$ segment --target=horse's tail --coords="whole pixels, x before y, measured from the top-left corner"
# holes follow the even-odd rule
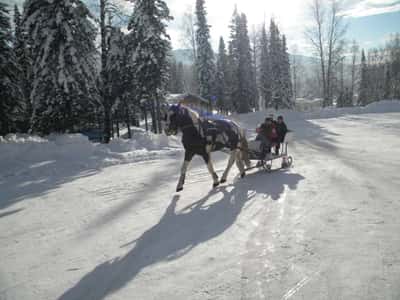
[[[248,143],[246,137],[245,132],[242,128],[240,131],[240,142],[241,148],[240,146],[241,156],[243,161],[247,168],[248,168],[252,165],[251,164],[249,157],[249,150]]]

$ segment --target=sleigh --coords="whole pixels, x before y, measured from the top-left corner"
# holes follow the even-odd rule
[[[283,142],[280,146],[280,151],[278,155],[276,155],[274,150],[276,145],[272,145],[271,153],[266,153],[263,150],[262,142],[257,140],[251,141],[248,142],[248,156],[251,161],[258,161],[255,165],[246,169],[249,170],[257,168],[262,168],[267,171],[272,171],[272,162],[281,159],[281,168],[285,169],[291,167],[293,163],[293,158],[288,153],[288,144],[293,141],[293,132],[286,132],[285,138]]]

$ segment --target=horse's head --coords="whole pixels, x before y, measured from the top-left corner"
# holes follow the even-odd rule
[[[165,132],[168,136],[172,135],[176,135],[178,132],[180,116],[183,114],[182,108],[179,104],[176,104],[163,108],[163,127]]]

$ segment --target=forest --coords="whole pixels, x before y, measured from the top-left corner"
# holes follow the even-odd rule
[[[286,36],[280,29],[277,20],[272,19],[251,27],[246,15],[234,7],[230,24],[226,24],[230,31],[229,38],[219,37],[219,48],[213,50],[205,0],[196,0],[194,9],[187,9],[181,20],[182,44],[186,62],[176,57],[177,50],[172,48],[167,26],[173,18],[166,2],[162,0],[136,0],[128,17],[113,0],[99,0],[95,10],[80,0],[26,0],[21,8],[0,2],[0,135],[17,132],[44,135],[52,133],[72,133],[95,129],[102,131],[102,141],[108,143],[124,127],[128,127],[128,136],[132,137],[131,126],[139,126],[142,121],[146,129],[161,134],[161,108],[170,94],[189,93],[197,94],[209,101],[215,111],[226,114],[250,112],[267,109],[296,109],[297,99],[322,99],[322,106],[364,106],[375,101],[400,98],[400,34],[394,34],[383,48],[361,50],[356,40],[348,41],[346,37],[347,23],[341,11],[341,2],[336,0],[328,1],[312,0],[308,9],[311,21],[304,29],[304,34],[311,50],[308,56],[300,55],[296,46],[289,50]]]

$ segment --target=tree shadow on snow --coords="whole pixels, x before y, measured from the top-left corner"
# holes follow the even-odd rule
[[[144,233],[137,239],[129,244],[134,244],[133,248],[124,256],[102,263],[86,275],[74,286],[62,295],[58,300],[89,299],[103,299],[108,295],[122,288],[138,275],[144,268],[163,261],[175,260],[186,254],[198,245],[206,242],[225,232],[229,227],[233,225],[240,214],[245,204],[257,194],[264,194],[276,200],[281,196],[286,187],[296,189],[299,182],[305,178],[301,175],[284,172],[279,172],[272,174],[262,173],[251,174],[233,185],[224,186],[214,189],[201,199],[179,211],[176,208],[180,196],[175,195],[158,223]]]
[[[310,147],[316,150],[322,150],[334,152],[338,151],[337,143],[341,135],[317,124],[311,120],[303,119],[298,119],[291,123],[289,128],[294,131],[294,137],[295,143],[304,144],[306,147]]]
[[[80,179],[90,177],[98,174],[109,167],[117,166],[116,164],[102,165],[102,161],[100,157],[93,156],[83,160],[59,161],[55,160],[47,161],[42,159],[25,166],[23,162],[14,170],[4,170],[3,174],[0,173],[0,210],[5,209],[15,204],[31,198],[44,196],[63,185]],[[139,161],[121,161],[118,165],[132,164],[132,172],[134,172],[134,165],[137,163],[150,163],[162,158],[160,156]]]
[[[24,171],[17,172],[16,174],[9,174],[3,177],[0,181],[0,188],[1,192],[0,201],[0,210],[6,209],[6,208],[24,200],[45,195],[51,191],[66,183],[71,182],[77,179],[91,176],[96,174],[101,170],[97,169],[69,168],[61,165],[57,165],[55,161],[49,162],[44,161],[27,166]],[[37,166],[37,165],[43,162],[43,165]]]

